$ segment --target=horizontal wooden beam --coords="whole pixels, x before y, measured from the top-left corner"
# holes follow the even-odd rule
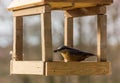
[[[44,2],[77,2],[90,3],[109,3],[113,1],[114,0],[44,0]]]
[[[112,65],[108,62],[66,62],[68,63],[62,62],[45,62],[45,65],[44,62],[40,61],[11,61],[10,66],[10,74],[25,74],[40,75],[52,76],[63,75],[107,75],[111,74],[111,66],[109,65]]]
[[[104,14],[106,13],[106,7],[104,6],[98,6],[94,7],[82,8],[70,10],[65,11],[65,17],[75,17],[86,16],[91,15]]]
[[[40,61],[11,61],[10,66],[10,74],[26,74],[39,75],[44,75],[44,62]]]
[[[111,70],[110,66],[110,63],[108,62],[66,62],[68,63],[62,62],[46,62],[46,74],[47,76],[52,75],[50,76],[61,75],[106,75],[110,74],[110,68]]]
[[[48,5],[43,5],[45,6],[42,6],[30,8],[25,9],[17,10],[13,12],[13,16],[23,16],[32,15],[39,14],[47,12],[50,12],[51,9],[50,8]]]
[[[102,5],[107,5],[113,3],[113,0],[13,0],[9,7],[8,6],[8,10],[15,10],[27,8],[38,6],[48,4],[54,9],[55,8],[60,8],[64,6],[64,7],[68,6],[68,7],[72,5],[74,2],[75,7],[78,6],[78,7],[82,6],[82,8],[84,4],[84,7],[89,7],[87,6],[91,4]],[[95,5],[90,5],[93,6]]]
[[[71,10],[79,8],[92,7],[97,6],[97,4],[95,3],[76,3],[72,4],[72,2],[70,6],[65,6],[60,9],[65,10]],[[52,8],[55,8],[53,4]],[[51,3],[51,5],[52,5],[52,4]]]
[[[36,6],[43,4],[43,0],[13,0],[9,6],[8,5],[8,10],[15,10],[24,8]],[[40,3],[41,3],[42,4],[40,4]]]

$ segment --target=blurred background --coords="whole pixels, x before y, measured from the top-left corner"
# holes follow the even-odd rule
[[[106,76],[60,76],[50,77],[26,75],[14,75],[10,76],[9,72],[9,68],[11,57],[8,53],[12,50],[12,46],[13,38],[12,39],[13,33],[12,35],[13,27],[12,12],[11,12],[6,9],[12,0],[0,0],[0,83],[120,83],[120,0],[114,0],[114,4],[113,4],[106,8],[108,9],[107,13],[108,17],[107,27],[108,25],[107,32],[107,54],[108,62],[109,60],[112,64],[112,75]],[[74,21],[74,47],[75,47],[82,50],[88,51],[94,53],[96,53],[96,45],[97,39],[96,35],[97,33],[96,16],[86,16],[88,17],[75,18]],[[35,15],[37,16],[28,16],[24,17],[24,50],[25,60],[41,60],[41,47],[40,28],[40,15]],[[52,21],[53,49],[55,49],[59,46],[63,45],[63,36],[64,18],[63,11],[52,11]],[[59,60],[62,58],[59,56],[53,55],[54,60]]]

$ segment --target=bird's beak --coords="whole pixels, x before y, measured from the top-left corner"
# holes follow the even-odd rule
[[[54,50],[54,52],[58,52],[58,50]]]

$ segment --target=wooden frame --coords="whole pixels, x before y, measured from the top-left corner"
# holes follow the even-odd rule
[[[13,0],[13,2],[9,7],[8,9],[13,10],[14,28],[14,33],[13,52],[12,59],[10,65],[10,73],[13,74],[23,74],[42,75],[48,76],[63,75],[109,75],[110,73],[111,67],[109,62],[105,62],[107,61],[106,56],[106,50],[107,26],[106,27],[107,22],[105,21],[107,21],[105,13],[106,13],[106,7],[105,5],[112,3],[112,0],[66,0],[67,1],[61,0],[17,0]],[[52,60],[52,41],[51,22],[51,10],[54,9],[62,9],[66,11],[64,13],[65,15],[64,37],[64,45],[66,45],[72,47],[73,47],[73,18],[75,17],[88,16],[93,15],[97,15],[98,30],[97,39],[98,37],[97,46],[98,44],[97,51],[98,56],[97,62],[60,62],[62,61],[57,62]],[[42,53],[42,61],[23,61],[23,16],[31,15],[35,15],[37,14],[41,14],[41,27]],[[58,4],[62,4],[63,5],[58,5]],[[63,4],[64,2],[64,6]]]
[[[110,67],[112,67],[109,65],[112,65],[108,62],[67,62],[69,63],[62,62],[58,61],[60,62],[51,62],[35,61],[11,61],[11,71],[10,69],[11,74],[24,74],[39,75],[51,76],[68,75],[82,75],[80,76],[89,75],[108,75],[112,74],[110,73],[111,69]],[[73,66],[74,64],[74,68]]]
[[[44,6],[38,7],[41,8],[41,11],[44,11],[46,12],[39,12],[41,15],[41,22],[42,20],[41,25],[41,30],[42,46],[42,60],[45,61],[52,61],[52,41],[51,26],[51,11],[49,11],[47,9],[49,9],[49,6],[48,5]],[[12,59],[17,61],[22,60],[23,60],[23,16],[28,15],[30,15],[34,13],[35,15],[36,11],[35,13],[34,11],[34,7],[31,12],[31,13],[25,13],[28,12],[28,9],[25,10],[24,8],[24,11],[27,11],[22,13],[20,9],[21,14],[15,12],[17,11],[14,11],[14,13],[16,13],[14,17],[14,38],[13,49],[13,53],[12,57],[13,57]],[[46,11],[44,10],[47,10],[48,11]],[[48,53],[50,54],[47,54]]]

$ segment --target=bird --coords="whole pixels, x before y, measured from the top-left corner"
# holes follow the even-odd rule
[[[55,50],[54,51],[55,53],[59,52],[62,56],[64,58],[64,62],[75,61],[82,61],[91,56],[96,56],[96,55],[91,53],[79,50],[71,47],[65,46],[61,46],[59,47]]]

